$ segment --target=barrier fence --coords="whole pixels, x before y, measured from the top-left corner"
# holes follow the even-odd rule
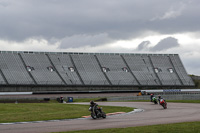
[[[166,101],[169,100],[200,100],[200,94],[189,94],[191,95],[187,94],[181,94],[179,95],[161,95]],[[123,97],[113,97],[107,98],[107,101],[122,101],[137,100],[149,100],[150,102],[150,95],[146,95],[144,96],[139,96]],[[157,97],[158,97],[158,95],[154,95]]]
[[[160,94],[161,95],[173,95],[186,94],[190,94],[188,95],[193,94],[200,94],[200,89],[165,89],[161,90],[141,90],[141,93],[144,95],[152,94],[152,93],[156,95]]]

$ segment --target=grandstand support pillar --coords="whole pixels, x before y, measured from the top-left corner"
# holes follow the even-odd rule
[[[159,77],[158,76],[158,75],[155,71],[154,69],[153,71],[155,74],[161,86],[162,84],[162,83]],[[148,56],[150,63],[153,69],[154,68],[155,68],[151,59],[150,56]]]
[[[67,84],[60,74],[57,70],[54,64],[48,54],[45,54],[53,67],[55,70],[57,74],[65,85],[67,85]]]
[[[9,83],[6,78],[1,69],[0,70],[0,74],[1,74],[3,78],[6,83],[6,84],[10,84]]]
[[[173,63],[170,56],[168,56],[170,62],[173,67],[173,69],[179,80],[182,85],[184,85],[180,77],[177,72]]]
[[[18,54],[23,64],[29,75],[33,81],[36,86],[37,84],[37,83],[32,74],[30,74],[32,73],[28,71],[26,67],[26,65],[23,59],[21,54],[19,52]]]
[[[75,72],[76,72],[79,78],[79,79],[84,86],[85,84],[80,75],[77,68],[76,67],[76,66],[72,58],[71,54],[69,54],[69,56],[74,68],[75,68]]]
[[[131,74],[137,82],[140,87],[141,85],[139,81],[133,73],[125,59],[122,55],[120,55],[122,59],[130,71]]]
[[[96,59],[101,70],[107,80],[110,85],[112,85],[112,84],[108,77],[105,73],[104,71],[103,73],[102,67],[96,55],[93,56],[96,58]]]

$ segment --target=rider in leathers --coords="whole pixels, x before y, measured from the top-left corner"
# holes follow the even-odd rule
[[[92,107],[94,107],[96,113],[96,110],[100,110],[98,111],[102,112],[101,108],[97,106],[99,105],[93,101],[90,101],[90,107],[94,108]]]
[[[160,100],[162,99],[166,102],[164,98],[162,98],[159,94],[158,97],[158,102],[160,105]]]

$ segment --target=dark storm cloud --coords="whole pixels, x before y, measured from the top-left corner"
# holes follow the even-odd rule
[[[166,38],[162,40],[156,45],[154,47],[150,48],[150,51],[164,51],[171,48],[178,47],[181,45],[179,44],[177,39],[172,37],[167,37],[169,38]]]
[[[149,41],[144,41],[140,43],[136,49],[137,50],[142,51],[147,50],[145,51],[150,51],[154,52],[159,51],[165,51],[172,48],[178,47],[181,45],[179,44],[177,39],[172,37],[168,37],[166,38],[165,38],[159,41],[155,46],[152,47],[148,46],[152,43]]]
[[[152,43],[149,41],[144,41],[142,42],[138,45],[137,50],[143,50],[149,47],[147,46]]]
[[[200,1],[194,0],[169,0],[165,1],[155,0],[148,1],[144,0],[125,0],[121,1],[111,0],[108,1],[90,0],[19,0],[0,0],[0,40],[23,41],[30,38],[42,38],[50,41],[54,40],[55,41],[61,42],[60,48],[67,48],[72,46],[75,47],[86,45],[94,46],[107,43],[112,41],[123,40],[136,37],[141,35],[146,31],[154,31],[163,34],[168,34],[192,31],[199,31],[200,27],[199,22],[200,24]]]

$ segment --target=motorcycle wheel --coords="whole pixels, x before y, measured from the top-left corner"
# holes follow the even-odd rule
[[[91,117],[94,119],[96,119],[97,118],[95,114],[91,113]]]
[[[99,118],[100,118],[102,114],[101,114],[99,110],[97,110],[96,113],[96,117]]]
[[[167,109],[167,104],[166,102],[164,110],[165,109]]]
[[[105,112],[102,112],[102,118],[106,118],[106,116]]]
[[[165,104],[162,104],[163,109],[165,109]]]

